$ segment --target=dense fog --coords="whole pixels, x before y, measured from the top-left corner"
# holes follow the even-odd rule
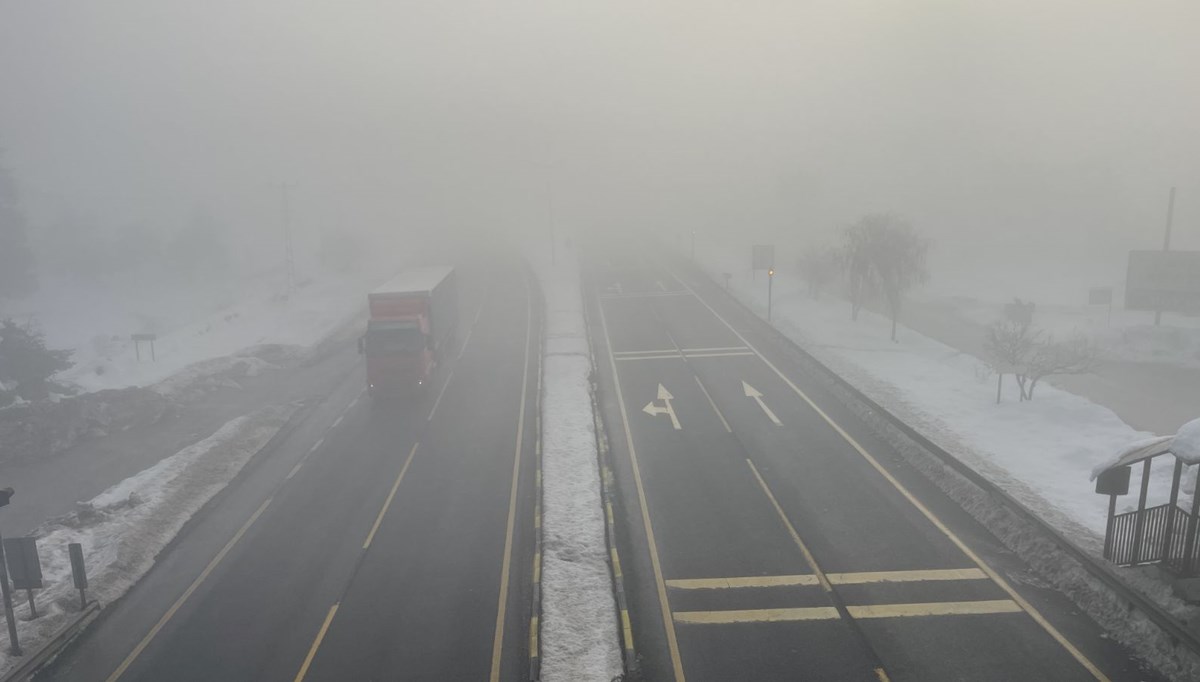
[[[411,233],[542,235],[552,220],[559,233],[619,231],[677,239],[688,232],[733,245],[830,240],[834,229],[877,210],[899,213],[932,239],[930,288],[1003,300],[1014,294],[1077,302],[1089,286],[1120,285],[1128,249],[1161,247],[1169,187],[1176,185],[1175,248],[1200,248],[1200,79],[1196,78],[1200,8],[1193,2],[1126,3],[1118,1],[722,3],[452,3],[212,2],[168,5],[150,0],[96,4],[6,1],[0,7],[0,140],[4,167],[15,181],[43,284],[73,272],[115,269],[171,251],[222,250],[212,261],[245,272],[281,267],[282,187],[286,182],[299,259],[313,261],[324,248],[343,261],[371,240]],[[218,235],[216,244],[189,244],[187,230]]]

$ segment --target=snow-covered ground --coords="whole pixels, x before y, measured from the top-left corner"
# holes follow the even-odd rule
[[[531,257],[546,300],[543,395],[542,408],[543,442],[542,679],[548,682],[608,682],[622,671],[616,613],[608,560],[590,382],[591,363],[583,313],[579,270],[572,258],[560,258],[556,265]]]
[[[187,520],[239,473],[248,460],[279,431],[296,408],[292,406],[266,408],[224,424],[217,432],[104,491],[68,516],[48,521],[31,534],[38,539],[45,588],[36,593],[40,618],[30,621],[27,602],[17,599],[18,631],[23,648],[30,653],[60,629],[79,611],[79,598],[73,584],[67,544],[81,543],[89,578],[89,597],[107,605],[121,596],[151,568],[159,551],[177,534]],[[16,664],[4,648],[0,653],[0,675]]]
[[[229,355],[251,346],[270,344],[309,346],[366,308],[364,292],[404,267],[404,262],[376,259],[343,272],[331,272],[315,267],[307,274],[299,274],[290,296],[283,295],[282,274],[273,272],[231,283],[214,284],[208,291],[160,290],[153,288],[88,289],[77,285],[47,284],[30,299],[6,302],[0,314],[22,321],[31,320],[44,332],[49,347],[73,349],[73,367],[57,375],[55,379],[86,391],[148,385],[162,380],[199,361]],[[135,333],[156,333],[153,361],[148,343],[142,342],[140,360],[130,336]]]
[[[998,484],[1083,545],[1093,546],[1104,530],[1108,499],[1094,493],[1091,470],[1128,444],[1153,435],[1131,428],[1109,409],[1049,385],[1040,385],[1034,402],[1018,402],[1012,380],[1008,376],[1006,399],[995,405],[996,379],[981,360],[903,327],[897,344],[890,341],[890,321],[864,309],[855,323],[850,318],[849,304],[829,295],[813,301],[800,281],[781,271],[773,283],[772,315],[775,326],[883,405]],[[696,257],[716,282],[723,282],[722,273],[731,273],[730,288],[737,297],[762,315],[766,308],[766,278],[761,272],[755,280],[740,255],[700,248]],[[1164,463],[1152,470],[1152,493],[1157,501],[1165,501],[1172,468]],[[1136,495],[1120,498],[1118,510],[1136,505]],[[1137,490],[1139,475],[1135,470],[1130,490]]]
[[[1158,362],[1190,367],[1200,367],[1200,316],[1189,316],[1173,313],[1164,313],[1161,326],[1153,325],[1154,313],[1114,307],[1110,314],[1108,305],[1090,305],[1038,304],[1034,316],[1035,325],[1059,337],[1081,332],[1096,340],[1109,359],[1137,362]],[[988,325],[1002,317],[1004,304],[1012,301],[988,301],[962,296],[932,296],[928,294],[922,296],[923,302],[943,307],[962,319],[978,325]]]

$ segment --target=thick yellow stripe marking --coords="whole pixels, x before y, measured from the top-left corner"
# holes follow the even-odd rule
[[[167,623],[211,573],[243,536],[252,524],[258,519],[273,499],[268,497],[206,566],[198,576],[164,614],[121,663],[115,671],[106,678],[106,682],[114,682],[121,677],[128,668],[133,663]]]
[[[739,339],[749,348],[817,414],[832,428],[882,476],[993,581],[1003,590],[1040,626],[1082,666],[1100,682],[1110,682],[1108,677],[1051,624],[1038,611],[977,555],[904,486],[882,466],[879,462],[752,344],[688,285],[671,273],[674,278],[678,281]]]
[[[538,615],[534,615],[530,617],[529,645],[529,649],[531,657],[538,657]]]
[[[506,526],[505,542],[501,570],[497,615],[495,624],[490,675],[490,682],[499,682],[509,581],[516,512],[517,496],[524,430],[530,360],[530,344],[532,332],[532,300],[529,289],[528,279],[525,279],[525,288],[527,307],[527,320],[522,371],[521,394],[519,405],[515,451],[511,476],[510,496]]]
[[[763,622],[782,622],[820,620],[836,620],[841,617],[835,607],[811,607],[807,608],[788,608],[741,610],[677,612],[673,616],[676,622],[691,624],[725,624]]]
[[[313,659],[339,607],[339,603],[335,603],[330,609],[300,668],[293,682],[301,682],[305,677]]]
[[[969,601],[874,605],[857,605],[847,606],[847,610],[856,619],[933,616],[1014,613],[1019,613],[1023,610],[1013,600],[987,600],[983,601]]]
[[[533,578],[532,582],[535,584],[540,582],[541,574],[541,551],[535,553],[533,565]]]
[[[986,580],[988,576],[977,568],[966,568],[846,573],[830,573],[825,575],[831,585],[846,585],[875,583]],[[667,586],[676,589],[713,589],[766,588],[784,586],[811,586],[820,584],[817,575],[776,575],[715,578],[677,579],[666,581]]]
[[[759,576],[716,578],[686,579],[670,580],[666,581],[667,586],[678,589],[718,589],[741,588],[763,588],[785,586],[810,586],[819,584],[817,576],[813,575],[783,575],[779,576]]]
[[[623,637],[626,649],[633,650],[633,645],[631,623],[628,611],[627,609],[621,609],[621,616],[623,632]]]
[[[966,568],[964,569],[948,569],[893,571],[828,574],[829,581],[835,585],[842,585],[876,583],[942,581],[973,580],[987,580],[987,575],[978,568]]]
[[[621,390],[617,367],[613,354],[603,303],[599,307],[601,323],[604,334],[627,447],[631,461],[641,514],[656,585],[662,620],[667,639],[668,648],[675,682],[685,682],[685,678],[675,630],[668,599],[656,542],[648,510],[648,506],[636,453],[628,420],[627,411]]]
[[[619,578],[623,575],[617,550],[614,546],[610,552],[614,575]]]
[[[876,668],[874,671],[879,681],[880,682],[890,682],[890,679],[887,674],[883,668]]]
[[[827,592],[832,592],[832,587],[828,579],[821,569],[807,546],[803,541],[752,461],[747,457],[746,461],[759,484],[775,509],[779,517],[795,543],[802,553],[822,588]]]
[[[371,544],[394,497],[400,484],[406,473],[418,447],[419,442],[413,444],[409,454],[396,479],[383,505],[380,510],[374,523],[362,547],[363,550],[368,549]]]

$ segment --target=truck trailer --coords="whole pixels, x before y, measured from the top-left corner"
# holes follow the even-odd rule
[[[368,391],[372,396],[420,394],[428,387],[435,369],[451,344],[455,334],[458,320],[456,279],[454,269],[446,265],[412,269],[401,273],[368,294],[368,323],[366,333],[359,339],[359,351],[365,355]]]

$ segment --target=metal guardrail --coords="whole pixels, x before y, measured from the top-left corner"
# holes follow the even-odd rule
[[[1080,565],[1090,575],[1101,582],[1119,597],[1127,602],[1129,608],[1140,611],[1176,643],[1185,645],[1194,654],[1200,657],[1200,635],[1188,629],[1166,610],[1130,586],[1109,566],[1071,542],[1058,531],[1019,502],[1008,493],[893,414],[836,373],[810,353],[746,306],[729,292],[714,283],[708,275],[692,264],[676,258],[675,262],[700,277],[710,285],[710,289],[721,293],[766,331],[775,342],[798,354],[824,374],[825,378],[884,419],[891,426],[938,459],[942,463],[985,492],[1007,510],[1034,527]]]
[[[40,668],[50,661],[86,627],[99,613],[100,607],[98,601],[90,601],[87,606],[59,631],[36,650],[22,659],[20,663],[1,678],[0,682],[25,682],[32,679],[33,675],[37,673]]]

